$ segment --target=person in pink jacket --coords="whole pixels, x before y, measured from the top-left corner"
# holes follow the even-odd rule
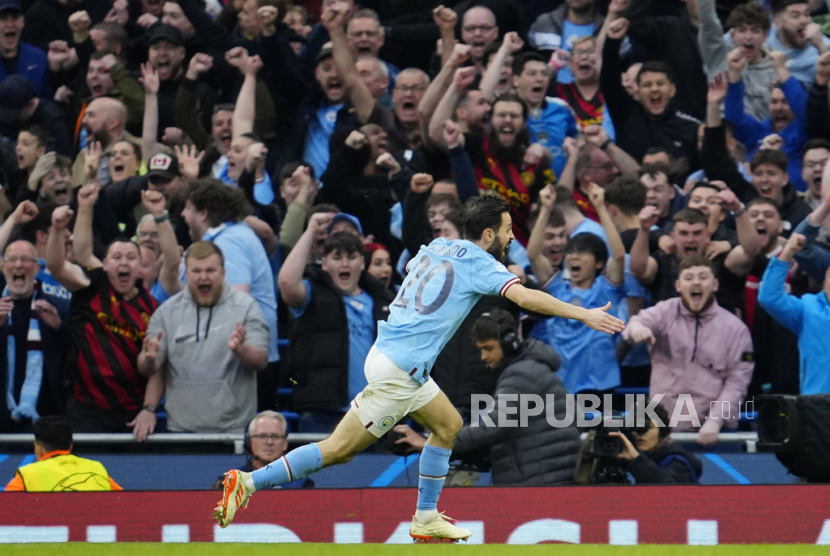
[[[681,297],[665,300],[631,318],[623,333],[623,339],[633,344],[646,342],[650,343],[652,370],[650,382],[650,396],[664,395],[660,403],[673,416],[680,394],[690,394],[698,422],[702,425],[698,428],[689,420],[679,420],[674,430],[681,431],[698,430],[698,443],[714,444],[722,427],[737,428],[741,401],[745,395],[753,373],[753,348],[749,328],[733,314],[719,306],[714,296],[718,286],[712,262],[703,255],[695,255],[681,260],[678,277],[675,286]],[[678,415],[688,415],[690,407],[677,406]]]

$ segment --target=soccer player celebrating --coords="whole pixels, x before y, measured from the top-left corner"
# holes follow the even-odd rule
[[[501,262],[514,236],[507,202],[498,196],[485,195],[468,200],[464,212],[465,240],[436,239],[421,250],[408,266],[408,275],[391,307],[388,321],[379,323],[377,340],[367,356],[365,370],[368,386],[351,403],[351,407],[330,437],[320,442],[297,448],[266,467],[249,474],[232,469],[226,474],[223,497],[213,515],[222,528],[231,523],[237,510],[247,505],[250,496],[256,491],[297,480],[328,466],[345,463],[385,434],[402,418],[408,414],[432,432],[420,458],[419,497],[409,534],[416,540],[446,539],[455,541],[469,538],[471,532],[456,526],[435,508],[448,471],[451,450],[463,423],[460,415],[428,375],[438,354],[482,295],[499,294],[531,311],[578,320],[597,330],[613,334],[625,328],[623,322],[606,313],[612,304],[590,310],[562,302],[543,292],[523,288],[518,277],[508,272]]]

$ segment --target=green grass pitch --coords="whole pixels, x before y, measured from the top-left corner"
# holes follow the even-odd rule
[[[538,545],[528,546],[482,545],[460,546],[439,544],[419,545],[392,545],[370,544],[343,545],[329,544],[293,544],[271,545],[194,543],[186,544],[118,543],[107,544],[62,543],[58,544],[28,544],[2,545],[0,552],[5,556],[137,556],[244,556],[254,554],[278,554],[282,556],[453,556],[580,556],[587,555],[614,556],[745,556],[791,555],[796,553],[800,556],[828,555],[828,548],[809,545],[725,545],[706,547],[678,545],[607,546],[603,545]]]

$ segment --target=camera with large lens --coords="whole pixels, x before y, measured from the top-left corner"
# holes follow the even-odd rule
[[[634,444],[640,436],[649,430],[650,421],[641,426],[627,426],[619,424],[624,422],[623,415],[617,411],[610,415],[606,415],[598,425],[589,431],[581,449],[577,466],[575,482],[582,484],[630,484],[625,465],[617,456],[624,450],[623,439],[610,433],[615,432],[620,432]]]

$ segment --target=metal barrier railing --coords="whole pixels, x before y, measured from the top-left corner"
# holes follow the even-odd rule
[[[234,446],[234,453],[243,454],[244,435],[237,433],[158,433],[149,435],[145,442],[149,444],[230,444]],[[96,444],[111,444],[116,445],[139,444],[130,433],[77,433],[73,435],[73,445]],[[288,435],[289,443],[300,444],[320,441],[328,437],[328,434],[316,433],[294,433]],[[0,434],[0,444],[32,444],[34,440],[34,434]]]
[[[148,436],[145,442],[149,444],[230,444],[234,446],[234,453],[243,453],[242,447],[244,439],[243,435],[238,433],[158,433]],[[74,445],[95,444],[138,444],[130,433],[76,433],[73,437]],[[746,443],[747,452],[754,453],[758,437],[756,432],[719,433],[718,444]],[[330,435],[323,433],[293,433],[288,436],[289,442],[293,444],[302,444],[321,441]],[[0,444],[31,444],[35,438],[32,434],[0,434]],[[673,433],[672,438],[677,442],[694,444],[697,439],[697,433]],[[586,438],[583,432],[582,439]]]

